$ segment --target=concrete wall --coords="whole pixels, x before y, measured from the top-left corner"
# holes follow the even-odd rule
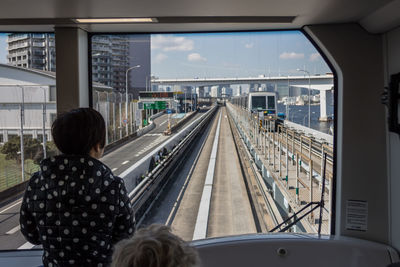
[[[338,85],[337,91],[338,95],[337,112],[336,142],[337,159],[336,163],[337,179],[335,233],[339,235],[350,236],[388,243],[389,239],[389,213],[387,197],[388,193],[385,117],[385,108],[380,102],[384,82],[383,77],[382,37],[378,35],[371,35],[356,24],[340,24],[336,25],[321,25],[306,27],[306,31],[317,44],[333,65],[337,73]],[[368,223],[366,231],[349,230],[346,224],[346,206],[348,200],[357,200],[368,201]]]
[[[388,155],[389,159],[388,163],[389,167],[389,198],[390,228],[389,226],[390,234],[390,244],[399,250],[400,250],[400,176],[400,136],[389,131],[387,135]],[[400,72],[400,27],[387,33],[383,36],[385,76],[385,86],[389,85],[390,75],[395,74]]]

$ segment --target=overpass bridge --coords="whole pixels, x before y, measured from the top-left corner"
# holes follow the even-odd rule
[[[219,78],[193,78],[171,79],[151,79],[152,85],[170,85],[193,86],[199,87],[220,85],[223,84],[269,84],[273,84],[278,83],[287,85],[289,81],[290,86],[301,87],[308,88],[309,79],[310,79],[312,90],[331,90],[333,86],[333,74],[327,74],[325,75],[311,75],[309,78],[308,75],[295,76],[261,77],[253,77]]]

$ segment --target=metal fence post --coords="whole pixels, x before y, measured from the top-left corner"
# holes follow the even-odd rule
[[[295,154],[297,158],[297,153],[295,153],[295,148],[294,143],[295,137],[295,133],[296,132],[292,131],[292,156],[293,156],[292,160],[292,164],[294,165],[296,164],[295,161]]]
[[[21,126],[20,133],[20,146],[21,160],[22,174],[21,179],[22,177],[22,181],[25,181],[25,175],[24,156],[24,127],[23,129],[24,123],[24,87],[21,86],[22,96],[21,104],[20,109],[20,128]]]
[[[287,187],[289,187],[288,177],[289,171],[289,166],[288,161],[289,157],[289,153],[288,138],[288,129],[286,129],[286,177]]]
[[[310,189],[310,203],[313,202],[313,177],[312,173],[313,167],[313,163],[314,162],[310,161],[309,166],[309,177],[310,181],[309,185]],[[312,209],[312,207],[310,207],[311,209],[310,217],[310,221],[312,221],[314,217]]]
[[[282,133],[280,132],[278,132],[278,142],[279,158],[279,176],[281,179],[282,175],[281,163],[282,147]]]
[[[273,169],[275,172],[275,142],[276,136],[276,132],[274,129],[272,140],[273,144],[272,149],[273,147]]]
[[[302,149],[302,144],[303,140],[302,142],[302,137],[300,134],[300,157],[299,161],[300,173],[301,171],[302,157],[302,152],[303,154]]]
[[[295,165],[296,169],[296,202],[299,203],[299,157],[297,153],[296,155],[296,167]]]

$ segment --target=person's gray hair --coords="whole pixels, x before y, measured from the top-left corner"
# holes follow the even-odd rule
[[[132,238],[123,240],[115,245],[112,261],[112,267],[196,267],[199,261],[197,251],[187,243],[177,236],[171,233],[171,231],[169,227],[162,225],[150,225],[149,227],[140,229],[136,232]]]

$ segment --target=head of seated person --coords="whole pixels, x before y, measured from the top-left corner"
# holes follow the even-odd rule
[[[52,136],[57,147],[63,154],[70,155],[88,155],[94,158],[99,159],[103,155],[105,143],[105,121],[99,112],[91,108],[78,108],[62,114],[57,117],[52,126]]]
[[[197,251],[187,243],[177,236],[171,233],[171,231],[169,227],[162,225],[150,225],[149,227],[140,229],[136,232],[132,238],[123,240],[116,245],[113,255],[112,267],[191,267],[198,266],[199,261]]]

